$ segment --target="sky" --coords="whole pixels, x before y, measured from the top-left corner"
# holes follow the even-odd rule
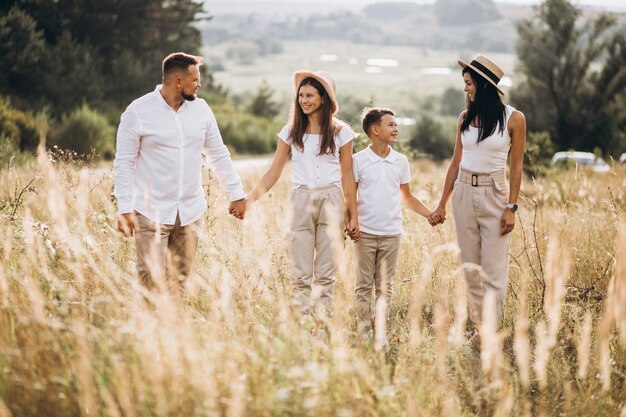
[[[626,0],[572,0],[576,6],[591,6],[601,8],[606,10],[626,12]],[[387,2],[408,1],[420,4],[432,4],[437,0],[332,0],[333,6],[344,6],[348,7],[355,6],[364,6],[372,3]],[[532,5],[541,3],[541,0],[493,0],[497,3],[504,3],[526,5]],[[279,2],[287,4],[306,4],[310,5],[312,0],[273,0],[273,2]],[[229,0],[204,0],[210,10],[212,5],[224,4],[229,2]],[[269,0],[244,0],[237,3],[248,3],[261,4]],[[325,2],[324,0],[320,2]]]

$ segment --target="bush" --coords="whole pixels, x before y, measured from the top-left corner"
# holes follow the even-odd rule
[[[525,159],[524,170],[528,175],[535,176],[542,176],[549,172],[551,159],[555,150],[549,133],[544,131],[532,132],[527,135],[525,151]]]
[[[440,113],[446,116],[458,116],[465,108],[465,93],[461,90],[453,87],[449,87],[449,88],[445,90],[441,98],[441,102]]]
[[[274,121],[236,110],[232,105],[223,105],[214,107],[215,115],[223,138],[226,145],[233,151],[237,153],[252,154],[261,154],[270,153],[275,150],[277,135],[282,126],[282,122]]]
[[[435,161],[440,161],[451,157],[453,153],[454,149],[455,136],[454,132],[456,127],[454,123],[452,128],[441,123],[432,117],[424,115],[415,126],[411,133],[411,137],[409,141],[409,146],[412,150],[427,154]]]
[[[10,106],[10,101],[6,98],[0,97],[0,136],[4,142],[7,140],[11,142],[11,146],[22,151],[34,151],[37,147],[39,143],[39,133],[37,128],[36,117],[31,113],[23,112]]]
[[[110,160],[114,157],[115,147],[115,128],[110,125],[106,117],[97,111],[84,104],[64,117],[59,128],[52,137],[53,143],[64,149],[70,149],[80,154],[88,155],[95,149],[96,157],[103,157]]]

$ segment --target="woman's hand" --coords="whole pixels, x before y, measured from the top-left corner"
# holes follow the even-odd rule
[[[515,212],[509,209],[505,209],[502,215],[501,220],[501,230],[500,234],[501,236],[505,235],[509,233],[514,229],[515,221]]]

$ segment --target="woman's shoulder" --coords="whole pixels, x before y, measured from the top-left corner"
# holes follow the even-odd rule
[[[457,124],[460,126],[465,119],[466,115],[467,114],[469,110],[468,109],[464,109],[460,114],[457,121]]]
[[[286,142],[288,141],[289,136],[291,128],[290,124],[285,124],[282,128],[277,134],[279,138]]]

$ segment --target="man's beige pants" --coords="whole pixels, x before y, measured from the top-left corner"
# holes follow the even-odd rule
[[[165,225],[156,223],[137,212],[138,228],[135,234],[137,254],[137,269],[140,280],[147,288],[160,287],[169,291],[180,294],[184,286],[184,282],[189,274],[198,243],[199,233],[203,222],[203,218],[185,226],[180,226],[180,219],[178,214],[174,225]]]
[[[372,329],[372,325],[375,321],[375,314],[382,314],[387,321],[391,301],[393,284],[401,243],[401,235],[394,235],[380,236],[362,232],[359,241],[355,243],[354,262],[355,262],[356,280],[355,294],[357,314],[357,326],[360,332],[365,332]],[[375,303],[376,309],[372,315],[372,292],[375,288]]]
[[[511,233],[500,236],[501,218],[508,200],[508,186],[504,171],[492,174],[477,174],[461,169],[453,189],[452,204],[460,255],[469,294],[470,316],[477,325],[486,314],[496,314],[497,323],[501,323],[504,298],[506,294],[508,278],[508,255]],[[484,300],[489,296],[493,296],[496,302],[496,311],[483,311]]]
[[[329,185],[317,188],[305,186],[300,186],[293,191],[291,200],[292,208],[291,230],[288,236],[288,250],[291,262],[291,282],[292,300],[294,307],[302,313],[311,313],[313,308],[320,309],[322,314],[330,314],[332,308],[333,288],[335,280],[336,264],[335,253],[339,253],[343,248],[343,194],[340,188],[335,185]]]

